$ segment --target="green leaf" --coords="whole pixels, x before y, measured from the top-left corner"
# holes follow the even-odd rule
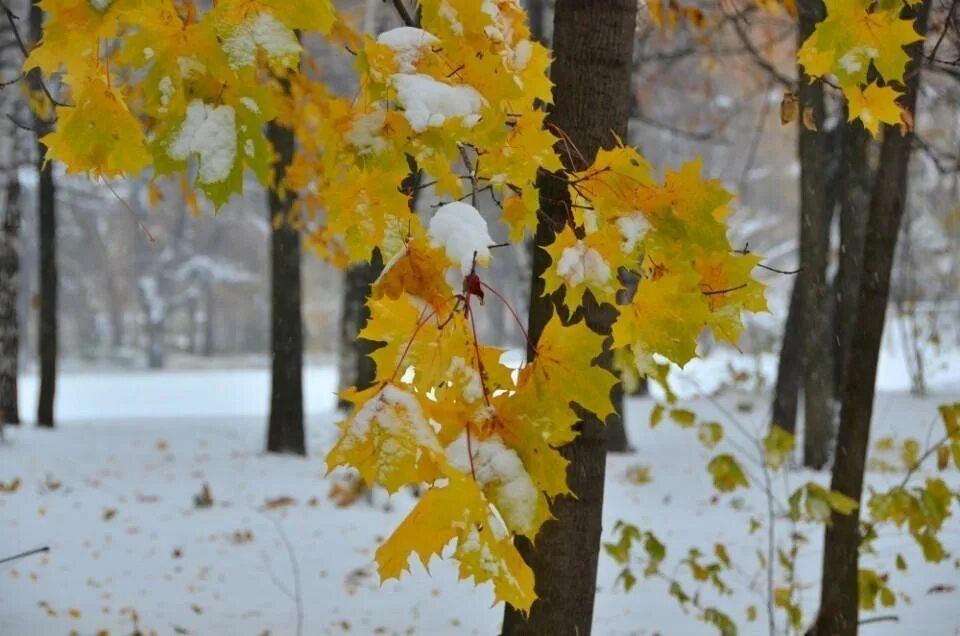
[[[728,454],[724,454],[714,457],[708,464],[707,469],[713,479],[714,487],[721,492],[730,492],[734,490],[738,487],[748,487],[749,484],[739,464],[734,457]]]
[[[689,428],[693,426],[697,417],[692,411],[684,409],[672,409],[670,415],[672,420],[682,428]]]
[[[723,439],[724,433],[723,427],[718,422],[712,421],[701,424],[698,431],[698,439],[708,448],[713,448]]]

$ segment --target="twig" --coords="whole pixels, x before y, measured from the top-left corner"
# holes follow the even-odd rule
[[[899,616],[895,615],[884,615],[862,619],[858,621],[858,625],[864,625],[873,623],[886,622],[899,622]]]
[[[296,607],[297,621],[296,636],[302,636],[304,619],[301,578],[299,565],[293,548],[279,520],[271,517],[261,511],[261,515],[270,520],[274,525],[279,536],[286,550],[290,562],[294,585],[292,595],[287,587],[279,584],[277,585],[287,596],[291,595]]]
[[[418,22],[412,15],[402,0],[392,0],[392,3],[404,24],[409,27],[418,27]]]
[[[49,552],[50,548],[48,545],[43,547],[34,549],[19,553],[8,557],[0,558],[0,564],[8,563],[19,559],[31,556],[36,554]]]

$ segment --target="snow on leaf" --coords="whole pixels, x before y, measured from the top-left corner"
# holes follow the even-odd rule
[[[477,584],[489,581],[493,583],[496,600],[507,602],[524,612],[528,611],[535,598],[532,570],[525,563],[506,532],[497,533],[498,520],[490,516],[488,505],[478,485],[469,477],[453,473],[446,486],[430,489],[396,530],[377,551],[375,556],[381,580],[399,577],[408,567],[409,556],[415,553],[426,568],[433,555],[439,555],[442,549],[454,538],[458,542],[453,555],[460,562],[460,578],[473,577]]]
[[[226,180],[233,169],[237,156],[237,142],[235,112],[231,106],[225,105],[219,106],[208,104],[196,98],[188,106],[185,119],[178,131],[174,134],[167,147],[167,153],[172,159],[183,161],[195,154],[199,156],[198,183],[203,184],[212,184]]]
[[[391,76],[391,81],[397,92],[397,98],[412,129],[420,134],[429,128],[442,126],[448,119],[458,118],[465,127],[470,128],[480,120],[480,112],[486,104],[484,97],[474,88],[468,85],[452,85],[441,82],[428,75],[418,73],[414,74],[398,73]]]
[[[462,275],[466,275],[471,271],[475,257],[477,264],[485,265],[489,262],[490,254],[489,248],[494,242],[489,233],[486,222],[475,207],[463,202],[451,202],[440,207],[431,219],[428,228],[428,235],[433,246],[443,247],[451,260],[458,264]]]
[[[387,46],[394,51],[397,64],[397,68],[400,73],[416,73],[416,65],[421,55],[431,47],[439,42],[437,38],[428,32],[418,28],[403,26],[381,33],[377,38],[377,42]]]
[[[467,444],[467,432],[463,431],[445,450],[447,461],[453,467],[468,475],[475,474],[476,480],[496,506],[510,530],[522,534],[528,534],[533,528],[538,492],[516,451],[505,446],[502,439],[496,433],[483,439],[475,438]]]
[[[352,417],[343,424],[343,435],[327,456],[326,461],[329,470],[339,466],[354,466],[367,483],[378,483],[392,493],[408,483],[431,482],[440,476],[437,457],[442,454],[435,432],[426,419],[418,397],[392,383],[360,393],[356,399],[367,398]]]
[[[293,30],[286,26],[269,12],[263,12],[252,16],[242,23],[224,32],[223,48],[228,57],[231,67],[235,69],[253,65],[256,61],[257,50],[263,50],[270,61],[289,67],[295,66],[299,59],[301,47]]]

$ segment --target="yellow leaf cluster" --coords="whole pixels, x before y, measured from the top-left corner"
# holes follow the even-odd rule
[[[870,0],[826,0],[827,17],[816,26],[814,32],[802,45],[796,56],[806,74],[813,78],[833,75],[849,101],[849,120],[860,118],[866,128],[876,135],[881,123],[895,125],[901,122],[902,110],[896,101],[902,92],[890,84],[902,82],[910,58],[903,48],[922,39],[915,29],[913,23],[900,17],[902,2],[874,2]],[[884,81],[883,86],[870,76],[873,69]],[[908,4],[915,5],[919,0],[910,0]]]

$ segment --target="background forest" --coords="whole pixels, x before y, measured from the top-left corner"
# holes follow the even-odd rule
[[[724,223],[735,255],[756,256],[769,312],[743,313],[743,331],[730,344],[702,329],[686,366],[656,356],[649,380],[625,371],[622,418],[609,418],[596,512],[601,523],[595,595],[576,553],[557,563],[557,586],[586,589],[589,608],[570,604],[569,632],[537,614],[519,619],[463,578],[449,547],[426,568],[411,558],[410,573],[381,584],[378,549],[423,497],[418,485],[389,494],[353,469],[326,470],[344,418],[359,401],[345,389],[373,384],[372,341],[358,337],[371,312],[364,304],[384,267],[382,256],[347,265],[305,220],[288,222],[292,196],[245,173],[242,193],[218,208],[195,189],[189,174],[93,179],[44,160],[43,134],[63,78],[20,71],[48,4],[3,0],[0,33],[0,417],[0,559],[42,546],[43,552],[0,563],[0,634],[401,634],[575,633],[620,634],[960,634],[960,153],[960,6],[953,0],[903,3],[907,17],[927,24],[921,50],[900,83],[915,106],[882,127],[832,79],[814,82],[797,63],[797,49],[838,1],[716,0],[614,2],[632,17],[626,96],[624,144],[637,148],[660,176],[699,158],[702,174],[735,195]],[[509,350],[500,363],[516,370],[527,348],[534,246],[500,222],[504,207],[493,188],[477,189],[477,168],[472,199],[497,247],[483,278],[488,294],[476,312],[474,341]],[[872,384],[858,356],[863,281],[878,274],[864,265],[869,246],[895,241],[874,392],[858,393],[846,380]],[[302,66],[323,79],[331,94],[348,99],[360,93],[354,50],[304,33]],[[358,32],[376,36],[421,19],[401,0],[336,0],[336,8]],[[842,411],[867,403],[865,487],[847,491],[838,464],[858,442],[838,430]],[[854,578],[853,616],[840,629],[823,623],[832,599],[821,582]],[[524,0],[532,40],[556,46],[554,1]],[[411,209],[426,221],[449,197],[411,168]],[[867,218],[886,203],[903,211],[890,237]],[[280,154],[296,145],[280,124],[269,124],[267,137]]]

